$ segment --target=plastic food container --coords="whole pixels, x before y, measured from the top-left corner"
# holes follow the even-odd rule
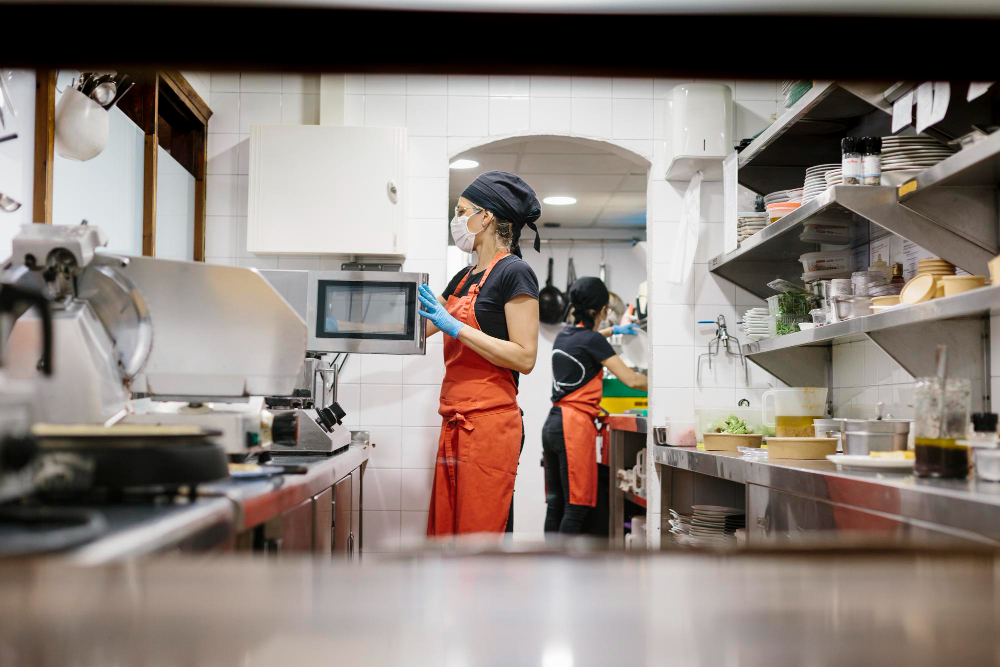
[[[898,295],[889,295],[885,296],[880,296],[872,297],[872,307],[888,307],[897,305],[900,303],[900,299]]]
[[[749,429],[755,434],[768,434],[774,431],[770,429],[765,430],[760,408],[738,407],[723,407],[695,408],[696,426],[696,433],[701,441],[702,434],[713,432],[717,429],[723,427],[725,420],[730,416],[734,416],[744,421]]]
[[[763,436],[758,434],[703,433],[705,451],[728,451],[737,452],[739,447],[747,447],[760,448]]]
[[[986,282],[985,276],[977,275],[958,275],[954,276],[942,276],[938,278],[938,285],[943,287],[943,296],[950,296],[979,288],[985,286]]]
[[[784,203],[780,203],[770,204],[766,206],[770,224],[773,223],[790,213],[802,205],[801,203],[795,202],[786,202]]]
[[[978,479],[995,482],[1000,482],[1000,449],[994,449],[976,448],[974,455],[975,474]]]
[[[800,235],[800,240],[804,242],[842,245],[851,243],[851,236],[850,223],[824,222],[812,222],[804,225],[803,231]]]
[[[831,271],[843,271],[851,269],[852,252],[849,250],[839,251],[814,252],[802,254],[799,259],[803,266],[804,272]]]
[[[664,427],[655,427],[654,432],[656,444],[663,446],[682,447],[694,447],[697,443],[696,422],[668,421]]]
[[[830,437],[769,437],[767,443],[769,454],[769,459],[823,460],[829,455],[836,453],[838,439]]]

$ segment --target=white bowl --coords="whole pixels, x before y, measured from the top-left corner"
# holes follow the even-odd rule
[[[816,324],[809,322],[799,322],[798,326],[800,330],[806,330],[815,328]]]
[[[60,156],[76,161],[87,161],[99,155],[107,145],[109,133],[109,119],[107,110],[75,88],[68,88],[63,92],[55,111],[55,149]]]

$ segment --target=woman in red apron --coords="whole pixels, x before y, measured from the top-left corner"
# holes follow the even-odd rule
[[[535,223],[542,210],[533,190],[515,174],[493,171],[481,175],[462,194],[450,226],[457,246],[466,253],[476,252],[478,265],[461,270],[452,280],[442,296],[437,296],[426,286],[421,286],[419,297],[424,309],[420,314],[428,319],[427,335],[444,331],[445,376],[442,385],[439,412],[443,419],[430,501],[427,534],[433,536],[488,532],[499,533],[512,528],[510,513],[519,455],[523,442],[523,424],[516,398],[519,373],[529,373],[535,365],[539,322],[537,277],[521,256],[518,239],[525,224],[536,231],[535,250],[540,249]]]
[[[600,329],[608,314],[609,293],[603,282],[595,277],[583,277],[571,286],[569,297],[577,325],[564,328],[554,340],[552,356],[553,378],[552,408],[543,427],[542,438],[547,496],[546,533],[580,534],[590,509],[597,504],[597,482],[596,439],[598,431],[594,421],[601,411],[603,368],[607,367],[623,383],[634,389],[647,390],[647,377],[630,369],[616,354],[606,339],[615,332],[633,336],[639,331],[635,323]]]

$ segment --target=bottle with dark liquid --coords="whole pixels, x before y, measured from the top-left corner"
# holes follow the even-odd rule
[[[939,378],[920,378],[915,389],[916,407],[915,440],[915,473],[920,477],[953,478],[964,479],[969,475],[969,448],[965,440],[970,408],[971,388],[969,380],[964,378],[949,378],[943,391]]]

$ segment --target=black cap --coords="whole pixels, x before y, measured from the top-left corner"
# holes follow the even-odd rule
[[[998,417],[997,413],[990,413],[978,412],[972,414],[972,420],[975,432],[990,432],[997,433]]]
[[[842,153],[853,153],[858,152],[857,147],[858,140],[854,137],[844,137],[841,143]]]
[[[881,137],[867,136],[860,139],[857,144],[858,152],[866,154],[874,154],[881,153],[882,143]]]
[[[590,309],[599,310],[609,303],[609,292],[603,281],[596,277],[582,277],[573,283],[569,291],[569,301],[576,309]]]

